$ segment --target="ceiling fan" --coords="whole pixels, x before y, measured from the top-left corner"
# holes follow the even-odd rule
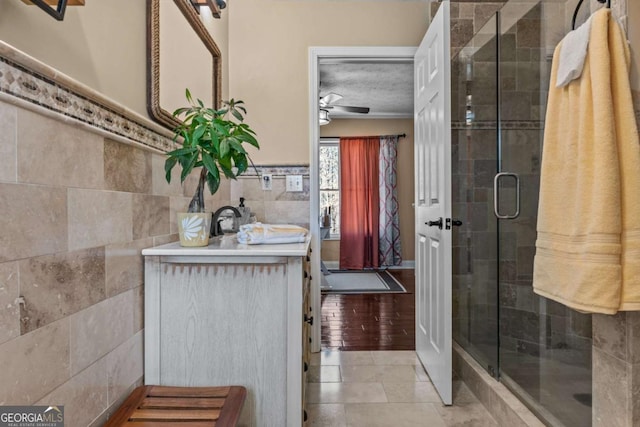
[[[343,98],[342,95],[334,93],[329,93],[326,95],[319,98],[319,124],[322,125],[328,124],[331,120],[328,112],[331,110],[363,114],[369,114],[370,108],[366,107],[361,107],[337,105],[333,104]]]

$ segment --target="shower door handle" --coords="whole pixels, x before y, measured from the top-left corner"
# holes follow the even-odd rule
[[[520,180],[518,174],[514,173],[506,172],[501,172],[496,174],[494,178],[493,194],[494,208],[494,212],[495,216],[499,219],[514,219],[518,217],[520,213]],[[506,214],[504,215],[499,212],[499,182],[502,177],[512,177],[515,179],[516,187],[516,206],[514,214]]]

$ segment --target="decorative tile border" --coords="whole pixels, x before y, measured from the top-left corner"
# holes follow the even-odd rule
[[[172,132],[131,111],[65,75],[0,41],[0,92],[22,100],[34,105],[62,115],[64,120],[69,118],[111,134],[163,152],[171,151],[177,146],[172,140]]]
[[[539,130],[544,129],[544,121],[532,120],[530,121],[501,121],[501,130]],[[497,127],[497,121],[475,121],[470,127],[463,121],[452,121],[452,130],[465,130],[469,129],[476,130],[495,130]]]
[[[264,174],[271,174],[274,176],[297,175],[309,176],[309,165],[255,165],[256,169],[258,169],[258,173],[257,175],[253,167],[249,167],[249,169],[240,176],[242,177],[253,177]]]

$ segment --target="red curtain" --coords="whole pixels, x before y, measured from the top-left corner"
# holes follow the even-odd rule
[[[341,173],[340,182],[341,197],[340,220],[340,269],[352,269],[375,268],[379,267],[379,227],[379,137],[340,138],[340,169]]]

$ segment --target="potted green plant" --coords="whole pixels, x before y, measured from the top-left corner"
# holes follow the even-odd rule
[[[211,194],[215,194],[223,177],[235,179],[248,169],[251,159],[242,144],[246,143],[260,149],[254,132],[244,121],[245,108],[241,100],[222,101],[221,109],[207,108],[199,98],[194,101],[188,88],[185,95],[190,106],[177,109],[172,115],[177,118],[182,118],[181,124],[174,129],[175,135],[174,140],[183,139],[183,147],[167,153],[165,165],[166,179],[170,184],[172,171],[178,163],[181,167],[181,184],[195,168],[201,167],[197,189],[189,205],[187,213],[178,213],[178,221],[181,245],[186,246],[204,246],[208,244],[210,214],[205,213],[204,193],[205,181]]]

